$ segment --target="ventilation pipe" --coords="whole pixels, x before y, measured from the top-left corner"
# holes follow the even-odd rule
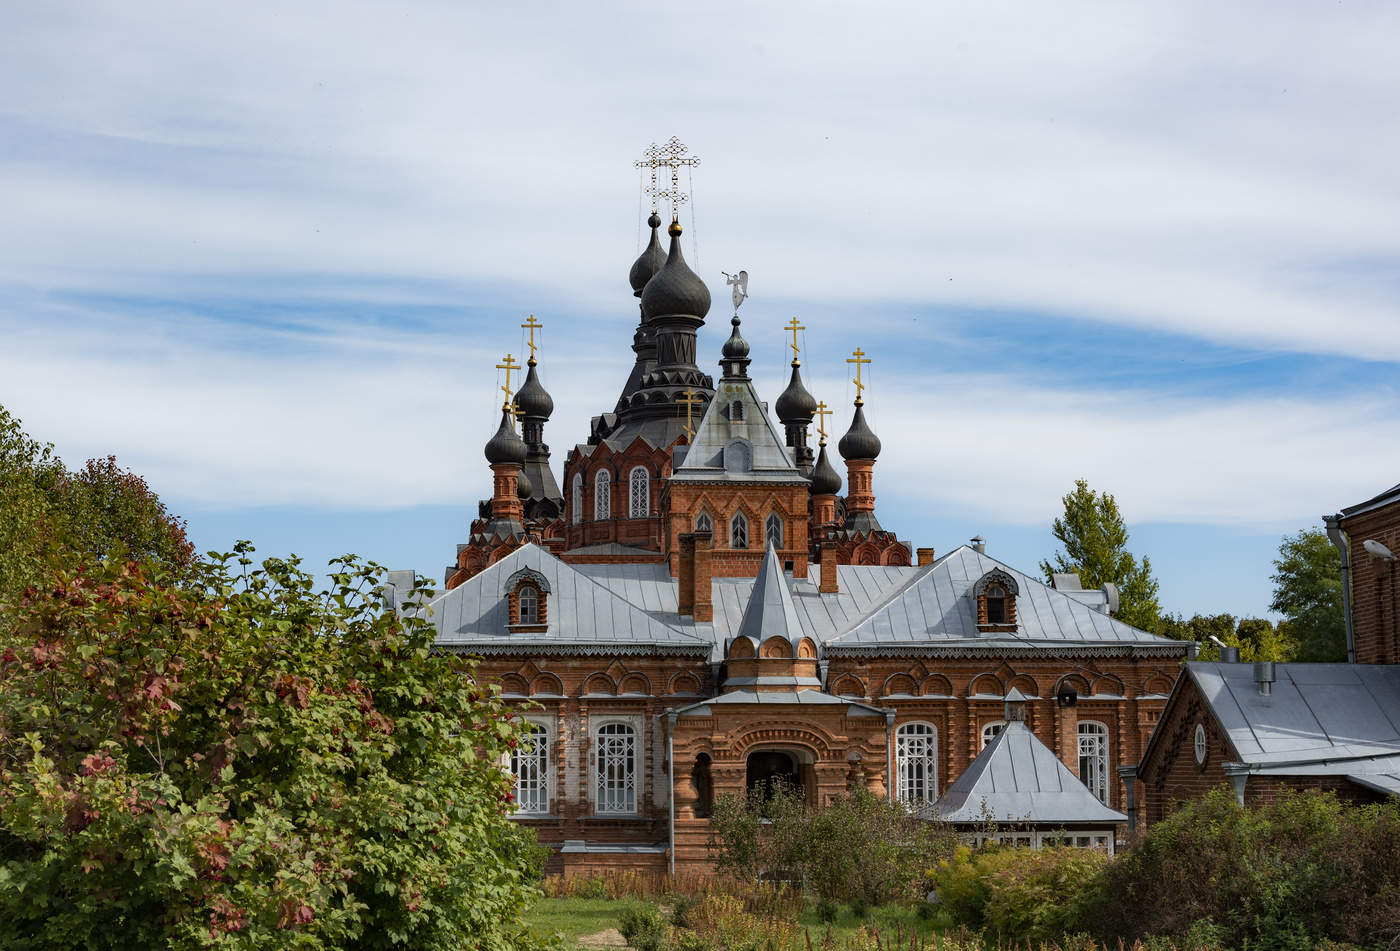
[[[1214,635],[1209,635],[1208,639],[1219,649],[1219,656],[1220,662],[1227,663],[1239,663],[1240,659],[1239,647],[1232,647],[1227,645]]]
[[[1276,679],[1275,663],[1271,661],[1254,662],[1253,669],[1253,677],[1262,696],[1271,696],[1272,686]]]
[[[977,535],[970,540],[974,551],[982,555],[986,555],[986,540],[982,535]]]

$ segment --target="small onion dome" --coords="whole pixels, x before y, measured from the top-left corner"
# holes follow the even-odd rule
[[[841,479],[828,460],[826,447],[823,443],[820,449],[818,458],[811,478],[810,495],[835,495],[839,493],[842,484]]]
[[[665,315],[686,315],[703,319],[711,306],[710,292],[705,284],[689,267],[684,260],[680,240],[682,228],[674,221],[668,229],[671,239],[669,251],[665,263],[646,285],[641,296],[641,306],[644,317],[648,320]]]
[[[536,362],[533,356],[527,362],[528,369],[526,381],[516,393],[516,404],[525,417],[549,419],[554,407],[553,400],[537,379]]]
[[[740,318],[736,315],[731,319],[732,329],[731,337],[727,339],[722,348],[722,356],[727,360],[737,360],[747,357],[750,349],[749,345],[742,337],[740,333]]]
[[[525,444],[512,428],[508,409],[502,412],[501,424],[497,432],[485,446],[485,457],[491,465],[509,463],[523,464],[526,460],[527,450]]]
[[[631,268],[629,278],[635,297],[641,297],[644,287],[661,268],[666,260],[666,253],[660,243],[658,231],[661,220],[654,212],[648,219],[648,224],[651,229],[650,242]]]
[[[819,406],[815,397],[807,391],[801,380],[798,360],[792,362],[792,372],[789,385],[777,399],[775,407],[780,422],[810,424]]]
[[[533,486],[523,467],[519,474],[518,479],[517,497],[522,500],[528,500],[533,492]]]
[[[881,442],[868,425],[863,414],[863,406],[857,404],[850,428],[839,442],[838,448],[841,456],[847,460],[876,460],[881,449]]]

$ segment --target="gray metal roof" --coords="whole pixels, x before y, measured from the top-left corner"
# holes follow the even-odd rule
[[[608,652],[637,651],[667,651],[675,653],[710,653],[710,642],[667,623],[535,545],[529,543],[452,590],[432,600],[426,607],[439,631],[436,644],[443,649],[490,653],[611,648]],[[508,630],[507,581],[523,568],[539,574],[548,588],[547,629],[544,633],[513,633]]]
[[[1363,502],[1342,509],[1341,514],[1345,517],[1349,517],[1379,508],[1400,499],[1400,485],[1396,485],[1372,498]]]
[[[722,380],[717,387],[715,397],[707,408],[681,464],[674,469],[670,480],[679,482],[712,481],[807,482],[806,477],[796,468],[774,423],[749,380]],[[750,451],[747,464],[738,466],[726,458],[726,447],[732,446],[736,439],[745,443]],[[743,406],[743,420],[733,420],[727,415],[736,401]]]
[[[770,542],[754,582],[737,635],[750,638],[756,646],[771,637],[782,637],[795,646],[805,636],[781,563],[773,546]]]
[[[750,705],[777,705],[846,706],[848,716],[877,716],[884,717],[894,711],[812,689],[795,691],[732,691],[713,698],[699,701],[677,709],[677,714],[707,716],[713,706]]]
[[[987,745],[931,809],[934,816],[952,823],[978,823],[989,817],[1002,822],[1024,822],[1030,824],[1114,824],[1126,822],[1128,816],[1104,806],[1076,776],[1020,721],[1011,721]]]
[[[1386,665],[1277,663],[1270,695],[1264,697],[1255,681],[1253,664],[1194,661],[1185,664],[1187,672],[1226,735],[1240,762],[1252,765],[1254,771],[1284,775],[1400,774],[1400,666]]]

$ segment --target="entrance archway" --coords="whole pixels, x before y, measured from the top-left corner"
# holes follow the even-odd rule
[[[750,753],[747,759],[747,790],[752,794],[757,791],[765,801],[771,798],[778,787],[786,786],[802,797],[805,792],[795,759],[787,752],[775,750],[761,750]]]

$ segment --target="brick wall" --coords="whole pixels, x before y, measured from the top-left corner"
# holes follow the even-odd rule
[[[1349,536],[1352,579],[1354,638],[1357,663],[1400,663],[1400,635],[1396,633],[1400,618],[1400,569],[1395,562],[1384,562],[1371,555],[1362,545],[1367,539],[1379,541],[1393,552],[1400,553],[1400,501],[1382,508],[1342,520],[1341,527]]]

